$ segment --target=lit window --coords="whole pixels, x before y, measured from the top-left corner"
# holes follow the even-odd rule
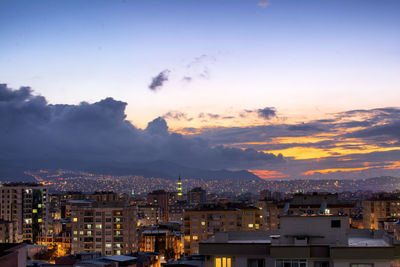
[[[77,231],[73,231],[73,234],[76,235],[79,233]]]
[[[102,224],[96,224],[96,228],[98,229],[102,229]]]
[[[42,208],[42,204],[38,204],[38,208]]]
[[[198,240],[198,236],[193,236],[192,239],[194,240]]]
[[[84,233],[84,231],[80,231],[80,235],[83,235]]]
[[[78,239],[79,238],[75,237],[74,236],[73,241],[78,241]]]
[[[204,227],[205,223],[204,220],[203,222],[202,220],[201,225],[203,225]]]
[[[38,222],[41,223],[42,222],[42,218],[38,218]]]
[[[87,231],[87,235],[91,236],[92,235],[92,231]]]
[[[218,267],[231,267],[231,258],[223,257],[221,258],[216,258],[215,261],[215,266]]]
[[[77,222],[78,220],[77,216],[76,218],[75,216],[73,219],[73,222]]]
[[[106,243],[108,244],[105,244],[106,249],[107,248],[111,248],[112,247],[110,243]]]
[[[37,213],[37,209],[34,209],[33,208],[32,213]]]
[[[248,224],[249,229],[250,228],[253,228],[253,224]]]

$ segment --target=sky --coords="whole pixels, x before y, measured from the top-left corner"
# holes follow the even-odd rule
[[[400,111],[400,31],[400,0],[325,0],[272,0],[268,1],[238,0],[134,0],[109,1],[39,0],[35,1],[3,0],[0,5],[0,84],[0,102],[3,148],[0,159],[26,160],[26,146],[42,151],[44,158],[60,154],[94,156],[109,160],[100,154],[119,148],[127,151],[120,160],[169,159],[192,166],[208,168],[248,169],[264,178],[360,178],[400,174]],[[74,149],[60,145],[66,137],[72,144],[87,144],[86,138],[107,126],[108,131],[82,153],[79,146]],[[65,125],[78,129],[82,134],[64,136]],[[54,141],[53,147],[44,149],[44,135]],[[170,156],[182,151],[184,158]],[[202,157],[214,158],[214,164]],[[29,146],[20,140],[31,140]],[[107,150],[101,145],[108,144]]]

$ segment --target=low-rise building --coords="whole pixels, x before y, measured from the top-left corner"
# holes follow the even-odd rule
[[[25,243],[14,244],[8,243],[0,243],[0,266],[11,267],[25,267],[27,264],[26,260],[27,256],[26,245]]]
[[[206,256],[206,266],[213,267],[271,266],[280,267],[369,267],[397,266],[400,264],[400,245],[394,238],[383,231],[375,231],[360,229],[350,229],[348,216],[312,215],[314,216],[281,216],[280,230],[272,231],[238,232],[221,232],[206,241],[200,243],[200,254]]]
[[[138,248],[140,252],[159,252],[166,260],[173,259],[178,259],[183,253],[183,233],[179,230],[181,226],[174,224],[162,224],[157,226],[147,227],[141,230],[138,244]]]
[[[185,255],[197,254],[199,251],[198,246],[199,242],[206,240],[212,236],[217,232],[224,231],[253,231],[262,229],[263,225],[262,225],[260,209],[240,203],[229,203],[225,204],[207,204],[199,205],[191,209],[185,210],[184,215],[184,249]]]
[[[382,194],[376,195],[371,198],[367,200],[362,201],[363,213],[363,224],[365,229],[373,229],[378,230],[380,222],[386,221],[386,220],[394,218],[400,218],[400,196],[397,194],[390,194],[384,193],[386,194]]]

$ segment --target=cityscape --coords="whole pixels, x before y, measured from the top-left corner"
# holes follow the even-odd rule
[[[0,186],[0,267],[400,267],[400,0],[48,0],[0,0]]]

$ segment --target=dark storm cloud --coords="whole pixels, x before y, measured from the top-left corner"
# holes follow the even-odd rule
[[[276,109],[272,107],[266,107],[262,109],[258,109],[258,114],[260,117],[265,119],[268,120],[274,117],[276,117]]]
[[[379,125],[375,126],[365,129],[354,132],[345,136],[350,137],[360,138],[379,137],[388,137],[393,138],[400,139],[400,120],[398,121],[394,121],[390,123],[388,123],[384,125]]]
[[[194,167],[211,168],[248,168],[268,162],[277,162],[282,161],[282,157],[249,149],[228,148],[219,145],[214,147],[206,140],[202,138],[188,138],[180,134],[169,132],[165,119],[160,117],[150,122],[145,130],[138,129],[126,120],[125,108],[127,103],[108,98],[92,104],[83,102],[78,105],[49,105],[44,97],[33,95],[30,89],[26,87],[11,91],[6,85],[0,85],[0,160],[18,162],[31,162],[36,168],[47,167],[101,166],[105,164],[114,164],[163,160]]]
[[[151,82],[149,86],[148,87],[150,90],[155,91],[159,90],[163,86],[166,81],[168,81],[169,76],[170,72],[170,70],[166,69],[164,70],[154,77],[153,77]]]
[[[293,125],[289,125],[288,128],[288,130],[293,131],[299,131],[312,133],[315,132],[320,132],[321,130],[317,125],[317,124],[302,123],[302,124]]]
[[[269,120],[277,116],[277,113],[276,108],[272,107],[264,107],[266,108],[255,109],[253,110],[245,109],[239,113],[239,117],[244,118],[245,118],[254,114],[258,116],[260,118],[265,120]]]
[[[361,138],[378,141],[387,140],[387,138],[392,138],[400,140],[400,108],[389,108],[383,108],[367,110],[355,110],[349,111],[339,114],[341,116],[363,116],[363,120],[361,121],[343,123],[342,126],[360,126],[365,128],[348,134],[344,134],[343,137],[354,138]]]
[[[190,121],[194,119],[189,117],[188,116],[186,113],[178,111],[170,111],[168,112],[162,116],[163,118],[168,119],[178,120],[179,121],[181,120]]]

